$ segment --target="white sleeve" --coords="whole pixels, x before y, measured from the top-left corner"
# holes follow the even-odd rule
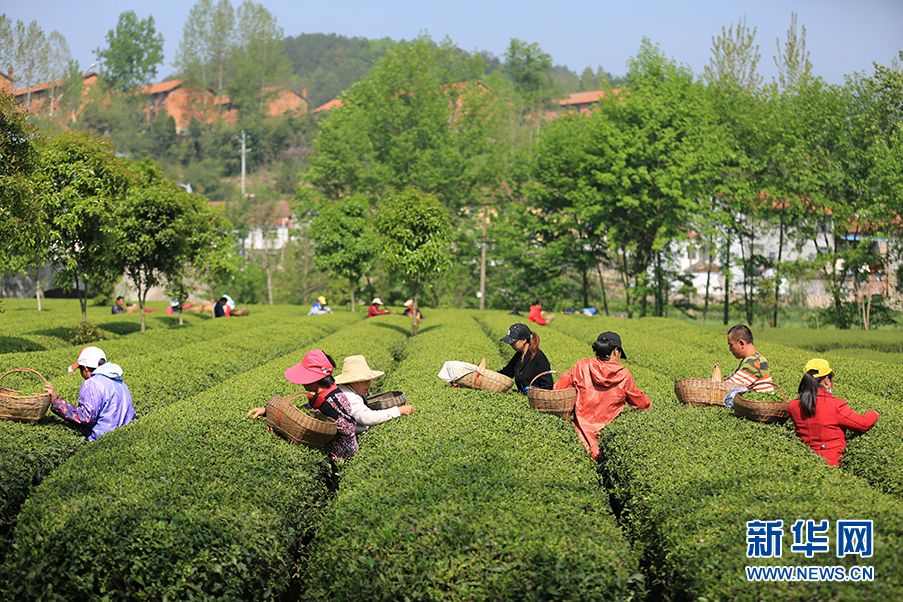
[[[386,422],[401,415],[397,406],[384,410],[371,410],[365,403],[362,397],[358,395],[349,389],[341,387],[350,403],[352,416],[357,424],[369,427]]]

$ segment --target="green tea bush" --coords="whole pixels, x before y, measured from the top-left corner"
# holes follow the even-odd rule
[[[502,361],[495,346],[466,312],[435,311],[420,333],[408,343],[406,358],[388,380],[388,387],[403,390],[419,410],[415,415],[391,422],[368,434],[360,451],[342,469],[340,489],[316,531],[303,582],[302,599],[360,600],[401,600],[464,599],[468,600],[625,599],[640,586],[637,557],[623,539],[604,497],[599,495],[597,477],[568,423],[530,410],[524,397],[514,393],[496,394],[450,387],[435,376],[443,360],[454,359],[477,362],[484,354],[490,367]]]
[[[68,462],[41,485],[23,509],[10,556],[4,571],[8,591],[16,596],[47,599],[96,598],[184,599],[194,597],[238,599],[270,599],[285,595],[296,576],[299,548],[328,498],[328,485],[332,480],[329,463],[323,453],[287,443],[265,429],[265,421],[249,421],[244,415],[251,406],[262,405],[270,395],[298,391],[281,374],[311,347],[322,347],[340,363],[345,355],[364,352],[372,368],[391,369],[393,355],[406,337],[403,317],[396,316],[358,322],[322,339],[307,337],[300,328],[293,330],[297,351],[230,378],[194,397],[184,397],[86,447],[76,462]],[[318,318],[304,323],[322,325],[331,321]]]
[[[839,361],[830,360],[838,376],[835,394],[847,400],[854,410],[862,412],[871,407],[882,415],[876,425],[865,434],[848,436],[848,445],[841,461],[844,470],[866,479],[878,489],[898,496],[903,495],[903,447],[900,443],[900,434],[903,430],[903,415],[898,402],[862,388],[869,387],[877,390],[899,388],[891,372],[871,362],[843,358]],[[725,334],[718,337],[673,320],[652,319],[626,322],[600,321],[595,324],[620,331],[631,362],[661,373],[671,383],[683,377],[703,377],[710,372],[712,364],[719,361],[725,376],[739,363],[726,350]],[[770,371],[789,399],[796,397],[796,390],[805,362],[812,354],[795,348],[763,343],[757,347],[769,359]],[[769,436],[786,438],[793,442],[805,453],[812,453],[795,435],[790,421],[785,426],[773,425],[764,432]],[[564,318],[554,323],[555,329],[579,334],[588,320]],[[667,398],[675,399],[672,391]],[[704,410],[719,411],[716,407]]]
[[[285,323],[248,329],[223,337],[135,358],[110,358],[123,366],[125,380],[131,391],[139,422],[158,408],[193,395],[213,386],[232,375],[249,369],[297,348],[299,339],[311,340],[359,318],[348,314],[337,314],[326,319],[312,320],[298,318],[290,329]],[[34,487],[39,484],[52,468],[82,448],[82,437],[64,426],[62,421],[52,416],[36,425],[0,421],[0,486],[5,494],[0,500],[0,541],[6,537],[25,498]],[[76,372],[65,377],[66,387],[58,387],[69,403],[75,403],[81,378]]]

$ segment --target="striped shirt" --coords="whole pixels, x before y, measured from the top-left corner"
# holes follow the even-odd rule
[[[752,391],[758,392],[769,393],[774,391],[774,387],[771,375],[768,372],[768,360],[758,352],[743,359],[735,372],[725,380],[726,381],[746,388]]]

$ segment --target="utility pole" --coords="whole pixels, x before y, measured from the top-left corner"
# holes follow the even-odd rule
[[[246,135],[244,129],[241,132],[241,188],[242,198],[246,197],[246,150],[247,152],[246,143]]]
[[[485,307],[485,298],[486,266],[487,244],[488,207],[488,204],[484,202],[482,209],[482,219],[481,230],[482,234],[481,251],[480,278],[479,310],[483,311]]]

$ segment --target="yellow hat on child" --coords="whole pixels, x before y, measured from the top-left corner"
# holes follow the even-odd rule
[[[806,364],[804,370],[805,373],[810,373],[811,371],[815,371],[814,378],[822,378],[832,373],[833,372],[827,360],[820,358],[812,358]]]

